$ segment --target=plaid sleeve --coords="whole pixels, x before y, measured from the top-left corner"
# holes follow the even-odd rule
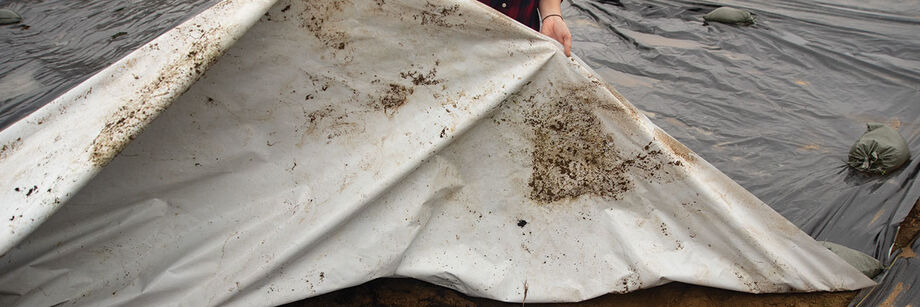
[[[538,0],[478,0],[481,2],[527,26],[539,32],[540,24],[540,18],[538,12]]]

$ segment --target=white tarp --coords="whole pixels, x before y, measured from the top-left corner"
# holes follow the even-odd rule
[[[274,305],[321,294],[386,276],[413,277],[474,295],[507,301],[578,301],[611,292],[626,292],[674,281],[751,292],[850,290],[874,284],[648,120],[576,58],[565,58],[557,43],[473,1],[256,1],[226,0],[144,47],[1,134],[0,140],[13,145],[0,156],[4,179],[16,186],[0,192],[1,212],[12,216],[0,263],[0,301],[5,305],[52,305],[65,302],[86,305]],[[195,82],[197,74],[243,33],[242,37]],[[114,160],[107,160],[133,139]]]

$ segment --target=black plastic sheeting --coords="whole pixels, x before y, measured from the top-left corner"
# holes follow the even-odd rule
[[[138,1],[104,0],[82,1],[62,0],[0,1],[0,8],[8,8],[22,15],[23,21],[19,24],[0,26],[0,130],[5,128],[31,113],[147,42],[214,4],[218,0],[150,0]]]
[[[887,273],[876,278],[878,285],[875,287],[863,289],[857,295],[849,306],[916,306],[920,305],[920,297],[916,289],[912,289],[916,285],[920,285],[920,261],[914,252],[920,248],[920,240],[916,240],[912,245],[910,253],[904,252],[899,253],[902,257],[898,257],[894,259]]]
[[[654,122],[816,239],[830,241],[867,253],[888,264],[894,259],[889,254],[899,225],[920,195],[920,86],[920,3],[894,0],[864,1],[669,1],[572,1],[562,12],[574,36],[573,50]],[[896,128],[906,140],[913,156],[903,168],[885,176],[868,176],[844,166],[850,146],[865,132],[866,122],[882,122]],[[722,5],[751,10],[758,18],[755,26],[703,25],[702,15]],[[880,287],[894,287],[889,279],[911,286],[919,268],[897,272],[907,265],[896,265]]]
[[[918,303],[919,296],[908,291],[920,274],[920,259],[888,256],[898,225],[920,195],[920,52],[920,2],[895,0],[777,1],[628,1],[566,0],[563,13],[574,35],[573,50],[654,122],[812,236],[860,250],[891,265],[878,287],[862,291],[858,297],[866,307],[883,301],[902,283],[902,292],[895,301]],[[0,1],[0,8],[11,8],[25,18],[19,25],[0,26],[0,129],[5,128],[153,38],[213,4],[217,0],[75,1],[50,0],[46,1]],[[849,148],[864,131],[867,122],[883,122],[897,128],[910,147],[912,159],[900,170],[884,176],[866,176],[844,166]],[[756,26],[703,25],[702,16],[717,7],[726,5],[750,10],[758,16]]]

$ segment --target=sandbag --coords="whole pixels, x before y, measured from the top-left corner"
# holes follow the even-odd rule
[[[20,15],[15,12],[8,9],[0,9],[0,25],[6,25],[19,23],[22,19]]]
[[[717,22],[729,24],[753,24],[756,18],[748,11],[740,9],[728,7],[720,7],[703,16],[705,21],[710,22]]]
[[[819,243],[831,251],[868,277],[873,278],[882,271],[882,265],[878,260],[866,254],[839,244],[826,241],[819,241]]]
[[[910,155],[906,141],[892,128],[886,125],[878,123],[869,123],[867,126],[867,132],[861,136],[851,148],[849,153],[847,165],[860,171],[881,174],[885,174],[895,170],[901,166],[909,159]]]

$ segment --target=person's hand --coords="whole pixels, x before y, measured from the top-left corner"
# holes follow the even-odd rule
[[[559,16],[550,16],[543,21],[540,32],[545,35],[558,41],[563,45],[565,55],[570,57],[571,43],[572,36],[564,20]]]

